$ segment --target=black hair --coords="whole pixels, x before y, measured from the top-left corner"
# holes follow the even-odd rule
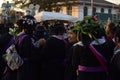
[[[65,33],[66,30],[65,29],[64,25],[60,23],[61,24],[55,24],[51,29],[51,33],[57,35]]]
[[[26,28],[25,27],[23,24],[24,19],[21,19],[17,21],[16,24],[18,25],[19,29],[19,31],[23,31],[21,30]]]
[[[114,23],[110,23],[108,26],[110,30],[111,33],[114,34],[115,34],[116,30],[116,27]]]
[[[114,35],[114,37],[116,42],[120,42],[120,27],[116,27],[116,31]]]
[[[91,33],[91,36],[87,34],[82,33],[82,38],[81,36],[82,41],[85,46],[89,45],[91,42],[92,41],[96,39],[102,38],[104,36],[105,38],[105,29],[101,26],[99,24],[95,24],[97,25],[94,25],[94,27]]]
[[[22,29],[25,29],[25,32],[31,35],[32,33],[32,31],[34,31],[37,23],[36,19],[32,16],[28,15],[24,16],[23,15],[23,19],[22,17],[21,19],[17,21],[17,24],[19,27],[20,32]]]
[[[45,34],[46,32],[45,26],[39,25],[40,26],[36,26],[34,33],[34,37],[37,41],[38,40],[41,38],[45,38],[47,34]]]
[[[81,38],[81,40],[84,46],[88,46],[91,42],[92,40],[89,35],[82,33]]]
[[[92,35],[96,38],[102,38],[100,37],[107,35],[105,33],[105,29],[101,26],[98,24],[96,24],[94,28],[95,31],[92,32]]]

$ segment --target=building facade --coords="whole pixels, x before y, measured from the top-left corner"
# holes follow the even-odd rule
[[[96,15],[94,14],[98,15],[98,17],[99,19],[104,21],[108,19],[109,16],[110,18],[110,19],[114,21],[115,20],[120,19],[119,15],[118,17],[119,13],[119,6],[117,5],[104,0],[77,0],[73,2],[72,1],[68,3],[66,8],[66,5],[62,6],[61,7],[60,12],[62,13],[71,15],[75,17],[80,18],[81,21],[84,17],[85,16],[92,15]]]

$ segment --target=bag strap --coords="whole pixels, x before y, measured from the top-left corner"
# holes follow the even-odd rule
[[[93,53],[99,62],[102,66],[106,73],[107,75],[108,73],[108,69],[106,64],[104,63],[108,61],[94,48],[92,44],[90,44],[89,47],[90,49]]]

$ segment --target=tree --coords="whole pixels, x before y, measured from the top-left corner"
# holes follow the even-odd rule
[[[79,0],[13,0],[15,1],[15,5],[18,5],[22,3],[23,4],[19,6],[22,7],[23,7],[27,6],[32,3],[33,4],[39,4],[41,9],[42,10],[46,10],[51,11],[53,7],[57,6],[61,6],[59,5],[58,4],[59,2],[63,2],[62,3],[61,5],[66,5],[66,7],[69,3],[69,1],[73,1],[74,2]]]
[[[30,0],[13,0],[15,4],[13,5],[16,7],[21,7],[22,8],[24,6],[28,5],[30,2]]]

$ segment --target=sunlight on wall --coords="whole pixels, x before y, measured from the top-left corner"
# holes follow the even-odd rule
[[[105,0],[116,4],[120,4],[120,0]]]

